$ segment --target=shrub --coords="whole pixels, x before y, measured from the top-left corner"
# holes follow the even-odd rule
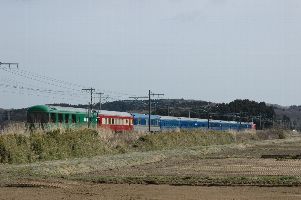
[[[87,129],[81,129],[79,130],[67,130],[63,131],[59,130],[55,130],[44,133],[40,132],[35,132],[29,135],[29,136],[17,134],[6,134],[0,136],[0,163],[25,163],[43,160],[47,160],[62,159],[76,157],[86,157],[98,155],[107,153],[109,150],[103,142],[99,140],[98,134],[96,131]]]
[[[196,130],[192,131],[173,132],[163,133],[151,134],[140,137],[133,145],[133,147],[144,150],[152,150],[171,149],[179,147],[205,146],[216,144],[216,145],[221,144],[227,144],[235,142],[236,140],[235,136],[231,133],[227,132],[213,131]]]

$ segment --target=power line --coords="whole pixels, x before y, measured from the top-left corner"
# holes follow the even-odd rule
[[[51,82],[59,83],[70,86],[71,85],[75,86],[79,88],[81,88],[86,87],[86,86],[79,84],[72,83],[67,81],[63,81],[58,79],[43,75],[42,75],[28,71],[24,70],[17,69],[19,70],[14,70],[10,69],[9,71],[3,68],[0,68],[3,70],[16,75],[25,77],[27,78],[36,80],[36,79],[45,81],[45,79]],[[125,96],[127,96],[132,95],[127,93],[121,92],[116,92],[116,91],[100,89],[100,90],[105,92],[108,93],[117,94]],[[33,77],[35,78],[32,78]]]
[[[56,83],[58,82],[62,84],[70,86],[71,85],[81,88],[86,86],[84,86],[79,84],[73,83],[66,81],[61,80],[54,78],[48,76],[42,75],[35,73],[29,71],[23,70],[18,69],[18,71],[22,72],[22,74],[26,74],[30,76],[45,80],[45,79],[51,82],[56,82]]]
[[[43,83],[57,87],[63,88],[75,91],[80,91],[80,89],[76,89],[69,87],[68,87],[61,85],[49,82],[50,81],[46,82],[48,81],[44,79],[39,78],[41,79],[34,77],[30,77],[30,75],[23,74],[19,72],[5,69],[6,68],[1,67],[0,69],[1,69],[5,71],[14,75],[15,75],[25,78],[35,81],[39,82],[40,83],[42,82]]]
[[[27,83],[22,82],[18,81],[18,84],[12,84],[15,86],[11,86],[15,89],[26,91],[43,93],[47,93],[51,95],[55,94],[60,96],[61,99],[61,95],[67,96],[71,96],[74,98],[78,98],[78,93],[82,92],[81,88],[85,88],[83,85],[79,84],[75,84],[70,82],[64,81],[54,78],[42,75],[28,71],[19,69],[13,69],[2,66],[0,66],[0,69],[12,75],[24,78],[28,80],[34,81],[39,83],[39,85],[44,84],[45,84],[52,87],[58,88],[62,88],[65,90],[63,91],[59,90],[47,89],[35,86],[38,85],[34,83],[34,86],[25,86],[29,84]],[[119,101],[122,99],[125,99],[125,96],[130,96],[131,94],[119,92],[117,92],[110,90],[105,90],[101,89],[100,91],[102,91],[111,94],[109,98],[106,100]],[[40,96],[42,95],[33,94],[36,96]],[[16,63],[10,63],[13,64],[18,64]]]
[[[9,73],[13,75],[19,76],[30,80],[37,81],[40,83],[48,84],[49,85],[62,88],[71,90],[75,92],[77,92],[81,89],[80,88],[86,87],[84,86],[79,84],[75,84],[70,82],[65,81],[61,81],[61,80],[38,74],[23,70],[17,69],[19,70],[5,69],[4,67],[0,67],[0,69]],[[118,95],[117,98],[125,97],[126,96],[130,96],[131,94],[119,92],[116,92],[111,90],[97,89],[103,91],[107,93],[114,94]],[[71,87],[70,86],[74,86],[77,88]]]
[[[44,92],[57,94],[62,95],[66,95],[71,96],[77,98],[79,94],[72,91],[64,90],[56,90],[50,89],[43,87],[37,87],[36,83],[35,85],[22,82],[23,81],[17,81],[12,79],[6,78],[6,79],[2,81],[6,81],[5,82],[4,84],[8,84],[8,82],[9,82],[15,86],[17,85],[20,89],[26,88],[30,88],[30,90],[35,90],[39,92]],[[80,95],[84,95],[82,91]]]
[[[30,93],[34,93],[34,95],[39,96],[41,96],[37,93],[45,93],[51,95],[59,95],[59,98],[62,98],[62,95],[66,97],[67,96],[69,96],[73,98],[80,99],[82,100],[83,96],[82,98],[74,93],[69,93],[65,91],[58,91],[49,89],[39,88],[26,87],[15,84],[11,85],[10,84],[2,83],[0,81],[0,87],[6,88],[10,88],[20,90],[26,91]],[[47,97],[49,97],[48,95]]]

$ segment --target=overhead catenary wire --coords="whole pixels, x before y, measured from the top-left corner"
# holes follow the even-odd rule
[[[88,87],[80,84],[78,84],[72,83],[67,81],[63,81],[58,79],[43,75],[40,75],[36,73],[33,73],[29,71],[18,69],[17,70],[5,68],[6,67],[0,67],[0,69],[9,73],[25,78],[35,81],[41,82],[52,86],[68,89],[77,91],[81,91],[81,88],[85,88]],[[126,93],[124,92],[120,92],[104,89],[96,88],[96,90],[104,92],[108,94],[113,94],[113,95],[122,97],[133,96],[133,94]]]
[[[26,92],[26,91],[31,94],[32,93],[37,96],[44,96],[40,94],[42,93],[45,94],[47,94],[47,97],[51,97],[48,95],[56,96],[56,98],[61,98],[64,96],[65,98],[70,97],[74,98],[75,99],[81,99],[81,100],[85,97],[83,96],[77,96],[76,94],[72,94],[66,93],[63,91],[57,91],[49,89],[44,89],[36,88],[26,87],[15,84],[11,85],[6,83],[1,83],[0,81],[0,87],[5,88],[9,88],[18,90],[22,90],[22,91]],[[44,94],[45,98],[46,96]]]
[[[2,81],[6,81],[4,83],[5,84],[11,83],[10,84],[18,87],[23,89],[24,88],[30,90],[34,90],[42,92],[57,93],[55,94],[66,95],[79,97],[77,96],[82,95],[83,97],[84,93],[83,92],[79,93],[76,93],[72,91],[64,90],[56,90],[43,87],[37,87],[36,85],[25,83],[23,82],[10,79],[6,79]],[[3,84],[3,82],[1,83]]]
[[[69,103],[70,99],[70,98],[60,96],[56,97],[52,95],[49,95],[37,93],[31,93],[18,90],[17,91],[15,90],[0,90],[1,93],[5,93],[10,94],[21,95],[19,94],[23,95],[30,96],[42,97],[55,100],[59,99],[68,101]]]
[[[11,75],[9,79],[7,76],[5,82],[0,83],[0,87],[10,89],[4,92],[7,93],[21,95],[33,96],[49,98],[56,100],[60,99],[66,102],[70,102],[71,98],[78,101],[83,102],[83,99],[86,99],[86,94],[79,87],[83,85],[79,84],[75,84],[67,81],[62,81],[58,79],[42,75],[28,71],[19,69],[10,69],[0,65],[0,69],[7,73]],[[103,103],[114,101],[122,101],[131,95],[127,93],[117,92],[109,90],[105,90],[96,88],[97,91],[105,92],[107,96],[104,100]],[[11,89],[19,91],[17,92],[12,92]],[[20,81],[25,80],[27,81]],[[22,77],[20,78],[16,77]]]
[[[41,79],[26,75],[16,71],[15,69],[15,71],[6,69],[2,67],[0,67],[0,69],[4,70],[5,71],[14,75],[15,75],[25,78],[35,81],[40,82],[38,83],[43,83],[53,86],[67,89],[75,91],[80,91],[80,89],[77,89],[73,88],[58,84],[54,83]]]

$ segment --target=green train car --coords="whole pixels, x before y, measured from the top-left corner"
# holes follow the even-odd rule
[[[71,128],[84,127],[84,126],[88,127],[89,119],[88,109],[77,108],[73,108],[54,106],[41,105],[31,106],[33,107],[28,108],[27,113],[27,120],[28,128],[32,129],[37,128],[43,128],[41,129],[56,127]],[[90,127],[96,127],[97,123],[97,113],[92,112],[91,117],[90,123]]]

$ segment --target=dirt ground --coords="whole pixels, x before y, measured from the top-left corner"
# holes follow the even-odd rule
[[[0,200],[9,199],[40,200],[65,199],[81,200],[85,199],[96,200],[118,199],[123,200],[150,199],[149,200],[161,200],[200,199],[242,200],[245,199],[280,200],[290,199],[288,200],[301,199],[301,187],[220,187],[201,187],[189,186],[149,185],[139,185],[119,184],[115,185],[109,184],[97,184],[93,185],[89,184],[69,185],[67,184],[57,188],[37,187],[39,188],[31,187],[10,187],[0,188]]]
[[[181,149],[147,152],[135,152],[118,155],[111,155],[88,158],[54,161],[17,165],[0,165],[0,200],[5,199],[46,199],[122,199],[126,200],[135,199],[222,199],[230,200],[237,199],[301,199],[301,159],[262,159],[261,155],[288,155],[301,155],[301,136],[282,140],[261,141],[250,143],[202,147],[194,147],[187,149]],[[210,181],[222,178],[231,180],[222,186],[175,186],[178,180],[169,177],[192,177],[191,185],[202,185],[202,177],[209,177]],[[256,177],[263,177],[263,181],[268,180],[267,184],[262,185],[270,187],[259,187],[251,182],[247,182],[247,184],[231,182],[233,177],[243,178]],[[143,184],[136,184],[135,180],[141,181],[146,177],[161,177],[168,184],[155,185],[159,183],[139,182]],[[294,187],[282,187],[286,184],[276,182],[269,177],[282,177],[284,181],[297,181]],[[124,184],[113,184],[109,181],[104,184],[96,184],[98,180],[110,180],[111,177],[122,180]]]

